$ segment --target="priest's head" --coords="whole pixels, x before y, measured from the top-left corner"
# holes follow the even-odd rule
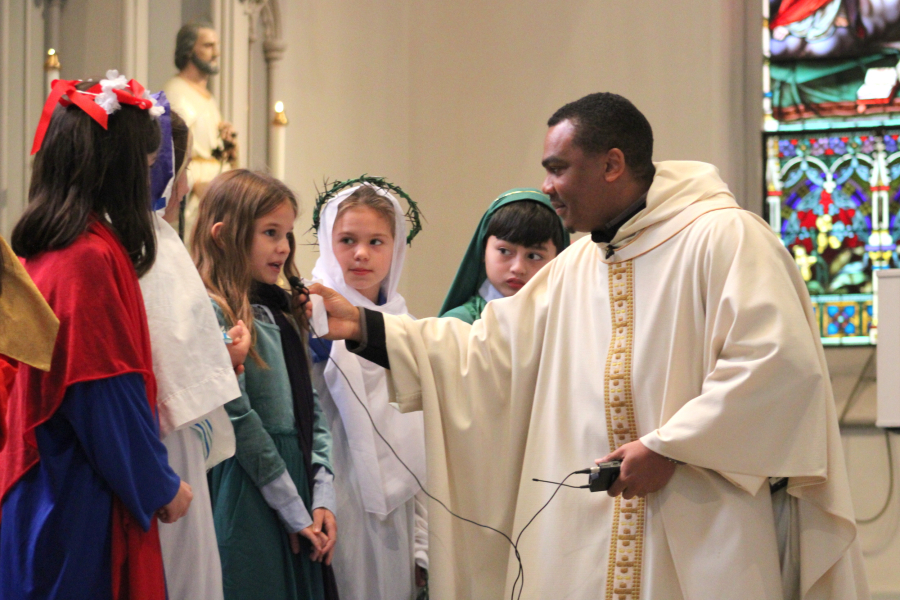
[[[219,70],[218,62],[219,52],[219,44],[216,32],[210,24],[204,23],[190,23],[181,27],[176,38],[175,63],[180,72],[190,69],[195,69],[205,76],[218,74]]]
[[[653,135],[651,127],[645,116],[626,98],[612,93],[595,93],[565,105],[554,113],[548,122],[549,129],[545,138],[542,163],[547,173],[541,190],[547,194],[569,231],[593,231],[603,227],[635,202],[649,187],[655,172],[652,160]]]

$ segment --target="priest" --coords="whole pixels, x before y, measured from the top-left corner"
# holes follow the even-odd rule
[[[565,105],[550,118],[544,146],[545,191],[568,229],[592,233],[570,246],[514,296],[489,303],[480,320],[471,326],[454,319],[412,320],[355,308],[327,288],[310,287],[325,298],[332,338],[347,338],[356,352],[390,369],[392,399],[402,411],[425,410],[428,491],[459,515],[498,529],[514,539],[554,491],[533,478],[557,481],[600,460],[621,459],[621,475],[607,494],[563,488],[525,533],[518,544],[525,575],[523,598],[637,600],[812,599],[847,600],[868,597],[829,378],[807,291],[791,257],[762,219],[740,208],[713,165],[679,161],[652,163],[652,127],[631,101],[602,92]],[[429,508],[432,591],[437,598],[509,598],[520,572],[514,551],[501,535],[454,518],[433,502]]]

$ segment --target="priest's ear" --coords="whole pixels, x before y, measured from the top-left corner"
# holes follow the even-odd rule
[[[215,223],[212,227],[210,232],[212,238],[216,244],[220,249],[224,247],[224,245],[221,239],[222,232],[224,228],[224,223],[220,221]]]
[[[611,148],[606,154],[605,160],[604,177],[606,182],[611,183],[617,180],[626,172],[627,168],[624,154],[619,148]]]

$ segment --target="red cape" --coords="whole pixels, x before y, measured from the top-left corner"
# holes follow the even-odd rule
[[[6,418],[9,392],[13,385],[18,368],[16,362],[6,356],[0,355],[0,451],[4,447],[6,438]]]
[[[778,26],[785,26],[805,19],[830,2],[832,0],[783,0],[779,8],[779,12],[770,23],[770,28],[773,29]]]
[[[156,414],[156,384],[153,374],[147,321],[136,272],[124,248],[108,226],[95,220],[85,233],[66,249],[42,253],[24,262],[26,270],[61,322],[49,373],[22,364],[9,398],[7,444],[0,452],[0,492],[4,498],[17,481],[40,460],[34,430],[57,412],[69,385],[108,378],[128,373],[141,373],[146,383],[148,403]],[[112,517],[112,587],[114,600],[167,600],[157,520],[152,518],[150,530],[145,532],[120,501],[114,497]]]

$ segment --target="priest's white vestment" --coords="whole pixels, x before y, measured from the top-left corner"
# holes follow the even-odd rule
[[[607,245],[583,238],[561,254],[513,297],[491,302],[474,326],[455,320],[384,316],[393,398],[404,411],[424,409],[429,491],[462,515],[516,536],[555,489],[531,478],[558,480],[631,440],[640,439],[648,448],[683,463],[661,491],[631,501],[564,487],[525,533],[520,544],[525,576],[524,598],[635,600],[815,599],[846,600],[868,597],[829,379],[806,288],[789,253],[761,218],[739,208],[714,166],[693,162],[661,162],[648,192],[647,207],[626,223],[611,242],[615,251],[607,258]],[[431,585],[433,598],[508,599],[518,568],[509,544],[498,535],[452,518],[431,500],[429,507]],[[794,545],[800,553],[786,560],[799,564],[798,592],[784,592],[768,477],[787,476],[796,521]]]

